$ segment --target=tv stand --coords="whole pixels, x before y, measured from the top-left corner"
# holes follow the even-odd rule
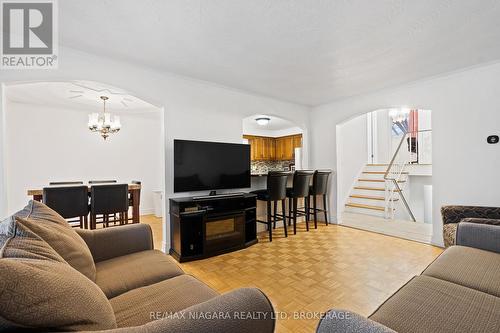
[[[211,191],[209,195],[199,196],[193,196],[192,199],[195,200],[215,199],[219,198],[238,197],[242,197],[246,194],[244,192],[230,193],[226,193],[216,194],[216,192],[215,191]]]
[[[170,205],[170,233],[171,243],[170,254],[180,262],[201,259],[244,248],[257,243],[256,212],[256,195],[245,193],[230,193],[200,197],[171,198],[169,201]]]

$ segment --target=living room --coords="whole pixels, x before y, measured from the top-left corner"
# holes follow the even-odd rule
[[[184,332],[238,331],[250,332],[500,332],[500,240],[498,199],[500,159],[498,142],[500,115],[495,108],[499,100],[500,49],[498,45],[500,9],[496,1],[470,2],[332,2],[154,1],[43,1],[52,6],[31,8],[21,2],[3,0],[1,6],[11,25],[3,23],[0,120],[0,232],[2,279],[0,330],[6,330]],[[337,173],[346,153],[339,152],[339,124],[382,108],[432,110],[432,208],[428,242],[419,242],[342,225],[340,201],[344,192]],[[126,207],[113,213],[86,212],[87,223],[71,228],[43,195],[57,188],[82,189],[87,211],[99,193],[103,189],[121,185]],[[153,142],[143,140],[122,158],[115,150],[125,149],[124,137],[149,137],[134,131],[139,122],[109,91],[116,90],[157,108],[158,117],[143,123],[155,125],[157,155],[134,159]],[[92,81],[97,99],[83,103],[78,92],[66,95],[63,106],[50,102],[46,93],[12,92],[19,86],[35,84],[72,84]],[[33,10],[33,19],[45,17],[47,8],[52,16],[51,39],[33,23],[25,30],[39,39],[34,51],[39,60],[27,69],[29,58],[21,53],[23,29],[14,31],[20,12]],[[65,162],[63,144],[70,130],[85,145],[80,158]],[[154,191],[162,192],[161,217],[154,217],[148,203]],[[269,147],[261,158],[252,153],[254,137],[264,137]],[[300,140],[290,148],[278,147],[278,139],[300,134]],[[60,112],[69,112],[60,122],[32,112]],[[382,187],[393,185],[386,167],[382,168]],[[91,179],[119,179],[113,184],[88,184]],[[54,181],[84,181],[70,186],[48,185]],[[404,192],[395,190],[399,208],[404,209]],[[193,174],[212,181],[204,183],[184,178]],[[239,236],[220,241],[218,235],[238,232]],[[40,137],[42,121],[47,120],[46,137]],[[50,52],[40,52],[40,43],[52,45]],[[286,122],[279,130],[268,130],[281,121]],[[147,178],[160,170],[161,174],[151,182]],[[109,119],[120,116],[120,126]],[[81,86],[63,90],[81,91]]]

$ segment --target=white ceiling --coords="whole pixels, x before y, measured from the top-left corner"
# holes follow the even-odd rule
[[[307,105],[318,105],[340,98],[367,92],[500,59],[500,0],[471,0],[295,0],[155,0],[59,0],[59,15],[61,44],[93,53],[129,61],[191,77]]]
[[[111,86],[99,83],[87,81],[74,81],[70,82],[38,82],[14,84],[8,85],[6,91],[7,100],[18,103],[67,108],[89,112],[93,110],[98,111],[102,110],[103,103],[99,96],[107,96],[106,109],[115,111],[135,113],[143,113],[160,111],[157,107],[131,95],[125,91]]]
[[[295,128],[298,128],[296,124],[292,122],[278,117],[265,115],[253,115],[243,119],[243,130],[244,134],[256,132],[261,131],[278,131]],[[270,119],[269,123],[266,125],[259,125],[255,119],[259,117],[266,117]]]

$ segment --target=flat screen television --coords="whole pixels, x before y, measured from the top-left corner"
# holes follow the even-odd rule
[[[184,140],[174,140],[174,192],[181,192],[224,189],[249,188],[251,179],[250,170],[250,145],[240,144],[209,142]]]

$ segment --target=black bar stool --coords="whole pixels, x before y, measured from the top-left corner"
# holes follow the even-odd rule
[[[312,210],[315,229],[317,229],[317,212],[324,212],[325,220],[326,225],[328,225],[328,211],[327,200],[328,184],[329,178],[332,172],[331,170],[315,170],[313,177],[313,183],[310,188],[309,195],[313,197],[312,206],[308,211],[310,215]],[[317,206],[317,196],[322,196],[323,204],[323,208],[319,209]]]
[[[81,228],[87,228],[89,211],[88,198],[88,186],[68,186],[66,187],[47,187],[43,188],[43,203],[58,213],[64,218],[68,220],[71,226],[75,222],[79,222],[78,226]],[[71,220],[78,217],[78,220]]]
[[[309,231],[309,214],[307,213],[309,210],[309,189],[311,181],[313,175],[313,171],[305,170],[294,171],[293,178],[293,184],[291,188],[287,188],[286,195],[289,200],[289,214],[288,216],[290,225],[290,220],[293,220],[294,235],[296,233],[297,216],[305,216],[306,220],[306,230]],[[299,211],[297,204],[299,198],[304,198],[305,211]]]
[[[272,241],[272,229],[276,227],[276,221],[281,220],[283,221],[285,236],[286,238],[288,235],[286,221],[286,186],[288,174],[284,172],[269,172],[267,176],[267,189],[255,191],[251,192],[257,194],[257,200],[265,201],[267,204],[267,221],[256,220],[267,225],[269,233],[269,240]],[[282,204],[282,214],[277,214],[277,204],[280,200]],[[271,202],[274,206],[274,212],[271,211]]]
[[[95,229],[97,222],[97,215],[103,215],[103,226],[109,226],[109,216],[119,214],[119,221],[121,225],[127,223],[128,217],[129,200],[128,197],[128,184],[110,184],[108,185],[97,185],[91,187],[91,229]],[[116,218],[112,221],[116,223]]]

